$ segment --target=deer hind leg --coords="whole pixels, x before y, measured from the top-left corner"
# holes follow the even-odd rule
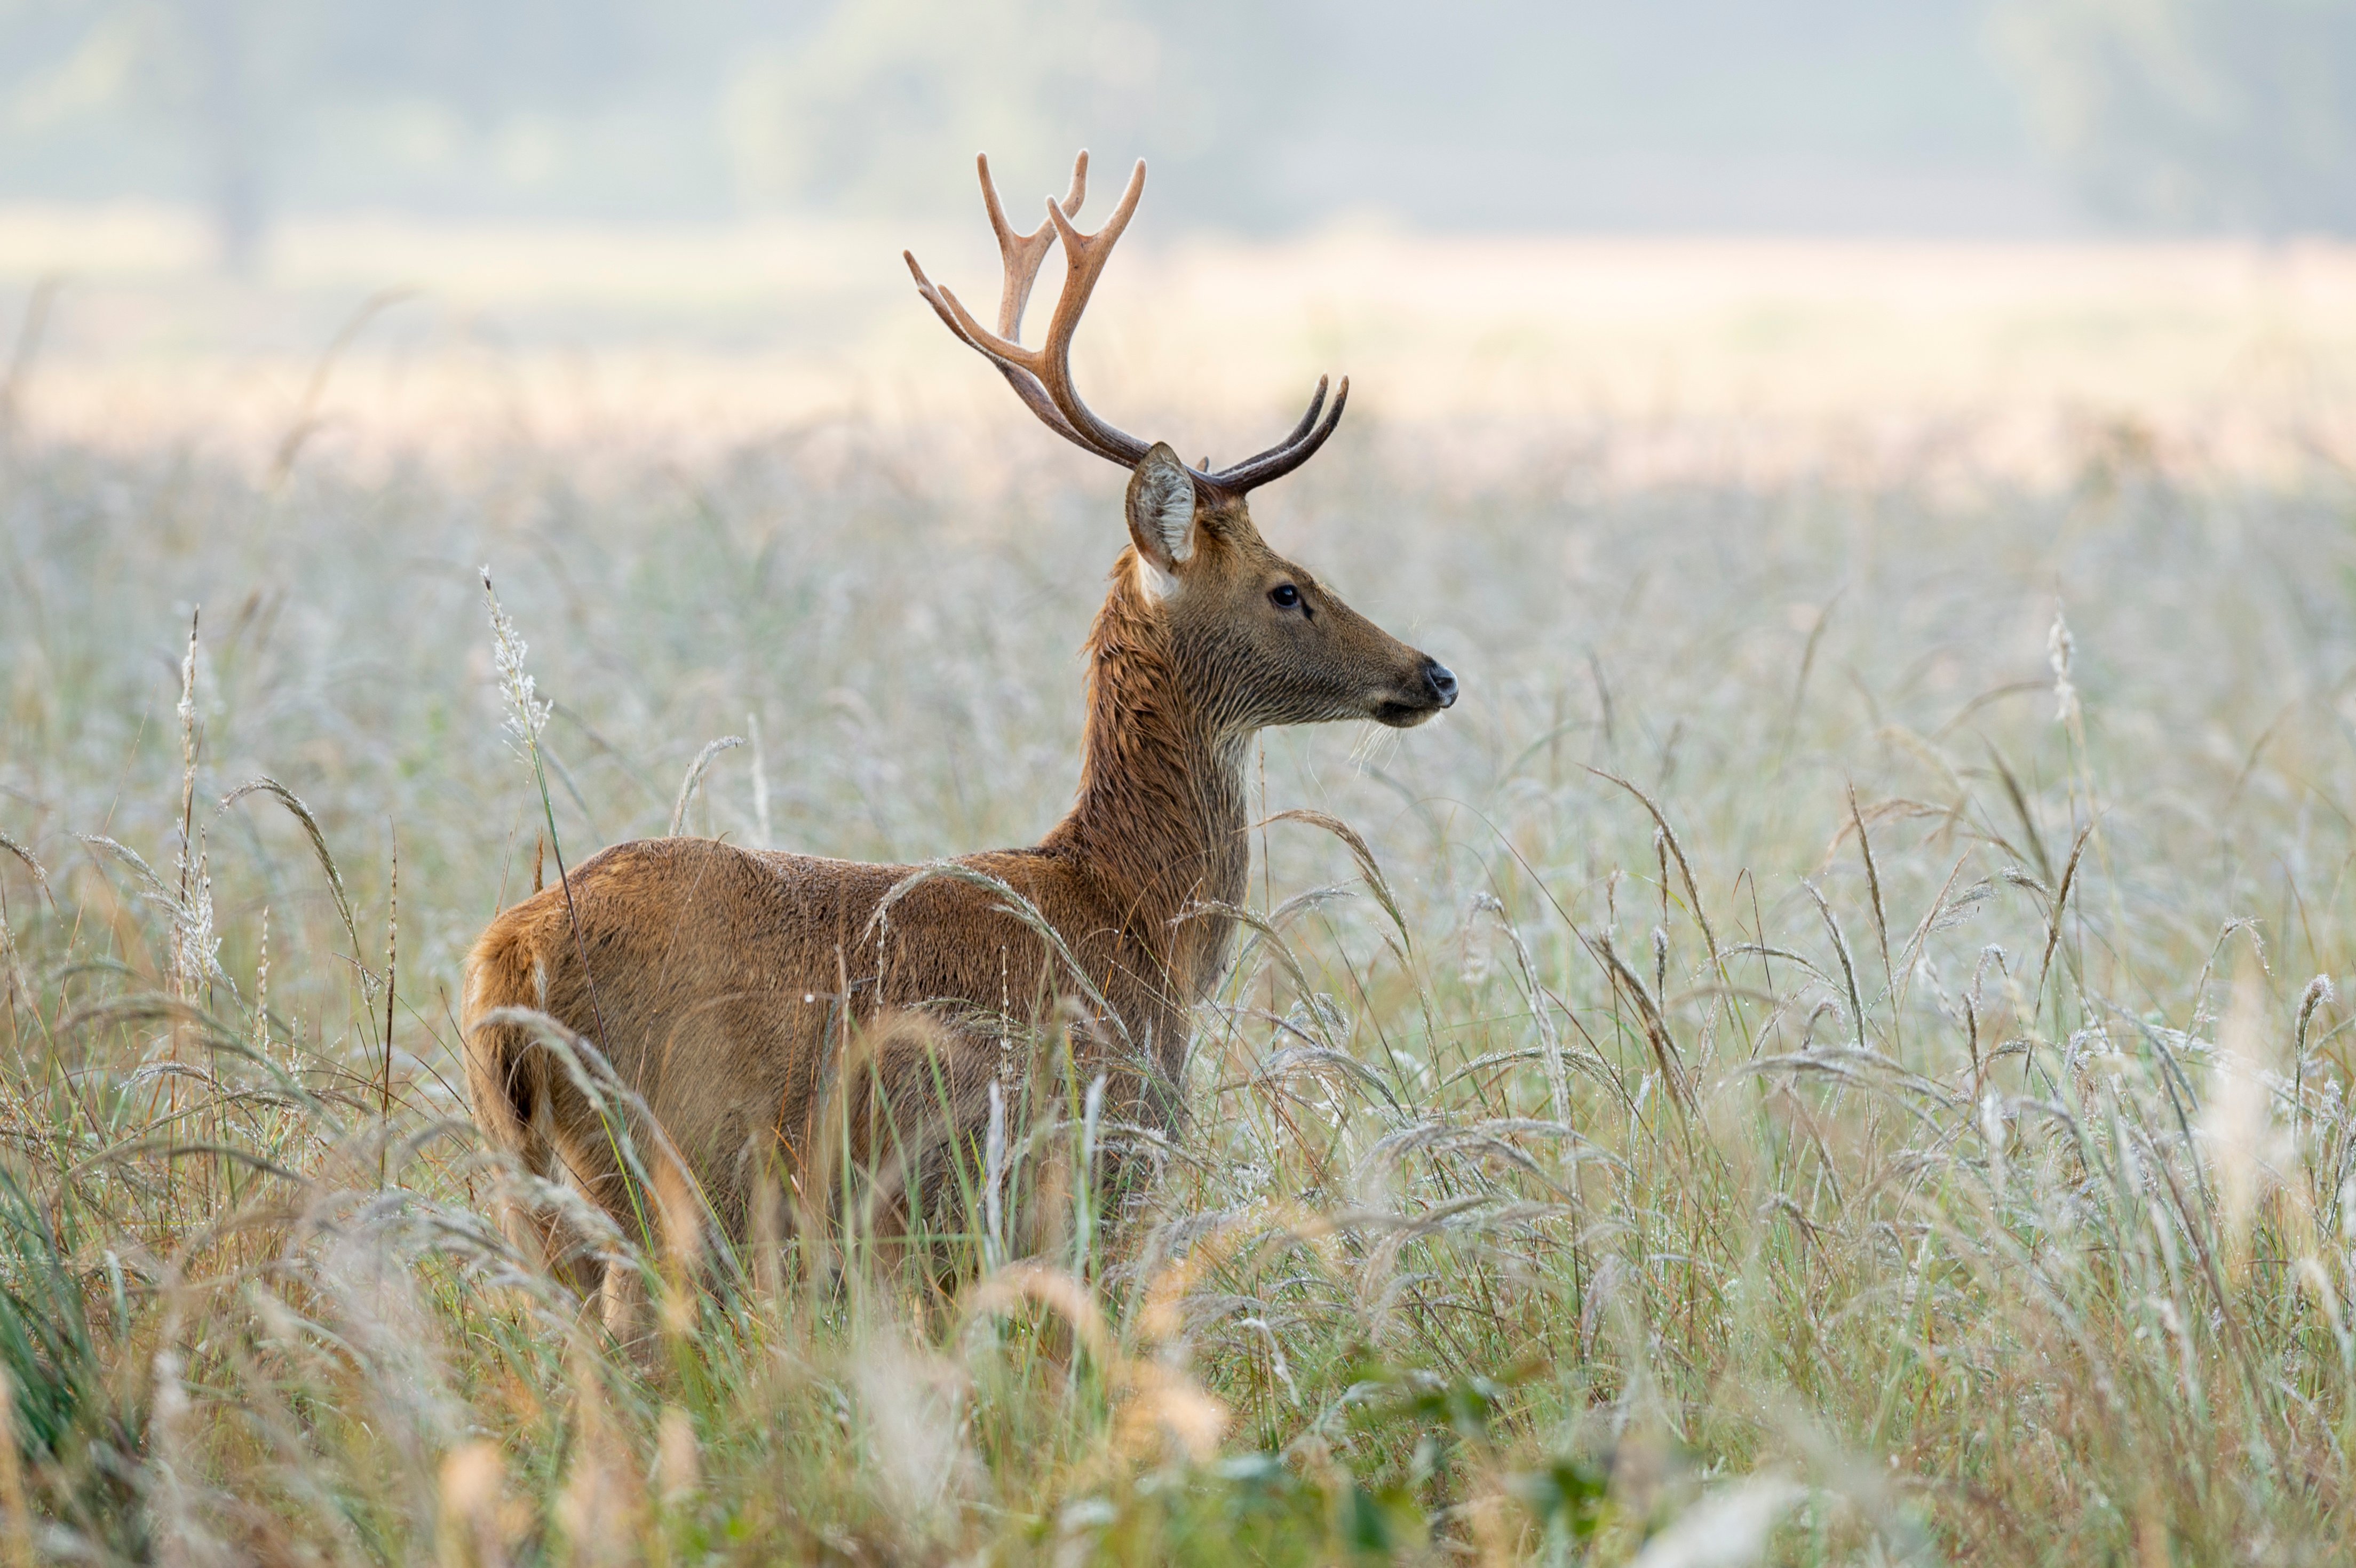
[[[529,993],[519,994],[509,954],[487,937],[469,956],[465,977],[465,1018],[461,1039],[469,1104],[474,1120],[490,1148],[509,1157],[530,1175],[546,1181],[556,1178],[550,1149],[538,1125],[538,1073],[527,1031],[511,1024],[480,1022],[483,1014],[508,1005],[535,1005]],[[498,1200],[498,1219],[509,1242],[527,1261],[555,1273],[563,1250],[559,1244],[557,1215],[523,1196],[509,1190]]]
[[[637,1338],[645,1293],[637,1255],[655,1252],[660,1245],[664,1207],[629,1178],[621,1155],[632,1133],[618,1106],[608,1104],[602,1109],[562,1070],[547,1073],[543,1140],[562,1179],[605,1216],[618,1234],[618,1243],[590,1240],[575,1227],[563,1226],[562,1270],[616,1339],[628,1344]],[[658,1158],[641,1139],[632,1146],[642,1161]]]
[[[464,1048],[470,1106],[488,1145],[512,1157],[527,1175],[552,1187],[570,1187],[610,1218],[626,1240],[637,1234],[614,1137],[605,1136],[602,1119],[566,1069],[521,1025],[477,1021],[501,1007],[540,1008],[544,1000],[530,942],[495,924],[470,955],[466,968]],[[566,1215],[562,1206],[533,1196],[510,1194],[501,1202],[501,1228],[518,1252],[589,1300],[605,1302],[614,1274],[597,1240]]]

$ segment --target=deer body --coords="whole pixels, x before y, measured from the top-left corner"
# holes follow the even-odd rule
[[[851,1158],[872,1168],[896,1160],[906,1203],[922,1206],[944,1170],[938,1154],[977,1136],[1007,1060],[1010,1026],[1070,1007],[1133,1114],[1165,1125],[1175,1116],[1192,1011],[1223,973],[1249,866],[1243,765],[1251,735],[1269,725],[1356,718],[1407,727],[1453,702],[1453,676],[1368,623],[1260,539],[1243,493],[1304,460],[1334,427],[1347,384],[1321,424],[1323,389],[1287,443],[1232,468],[1206,475],[1094,419],[1069,384],[1069,332],[1142,184],[1141,164],[1114,219],[1098,236],[1080,236],[1066,220],[1082,196],[1085,154],[1069,198],[1049,208],[1070,265],[1044,350],[1017,345],[1023,303],[1051,236],[1012,234],[983,168],[984,188],[1009,267],[1000,334],[989,334],[917,272],[920,289],[961,338],[991,357],[1051,429],[1131,469],[1125,507],[1130,539],[1087,642],[1087,711],[1079,787],[1072,809],[1035,847],[972,854],[937,869],[855,863],[673,837],[608,848],[554,886],[499,914],[469,955],[463,1020],[470,1100],[484,1132],[541,1177],[570,1181],[629,1231],[637,1222],[613,1138],[571,1072],[506,1008],[542,1010],[594,1044],[647,1108],[723,1224],[741,1232],[764,1172],[803,1168],[821,1109],[853,1104]],[[552,1212],[518,1212],[518,1230],[561,1261],[576,1247]],[[884,1147],[912,1121],[933,1128],[931,1153]],[[1062,953],[1008,906],[1010,889],[1057,935]],[[594,1287],[598,1270],[575,1257],[575,1278]]]

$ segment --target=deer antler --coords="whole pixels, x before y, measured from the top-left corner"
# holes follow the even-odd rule
[[[1350,390],[1346,375],[1336,385],[1330,409],[1323,408],[1329,382],[1322,375],[1309,406],[1301,421],[1281,443],[1247,460],[1202,477],[1214,487],[1239,495],[1290,473],[1305,463],[1326,441],[1337,426]]]
[[[903,251],[921,294],[955,335],[994,362],[1026,406],[1049,427],[1088,451],[1109,456],[1076,432],[1056,408],[1023,351],[1011,357],[991,348],[955,296],[928,279],[910,251]],[[1019,343],[1022,318],[1039,270],[1055,240],[1050,224],[1043,223],[1029,234],[1015,234],[1007,220],[989,169],[986,153],[976,159],[987,210],[1001,251],[1004,274],[997,340],[1012,346]],[[1087,155],[1084,149],[1076,157],[1066,204],[1076,212],[1085,199]]]
[[[1068,441],[1125,467],[1134,465],[1149,449],[1148,443],[1104,421],[1087,408],[1072,379],[1069,349],[1092,291],[1141,195],[1146,165],[1139,161],[1113,213],[1095,234],[1081,233],[1071,221],[1084,200],[1088,154],[1082,150],[1076,160],[1071,191],[1061,204],[1049,199],[1046,226],[1018,236],[1007,222],[984,155],[977,159],[985,204],[1001,254],[1004,275],[997,333],[985,330],[948,288],[931,283],[910,252],[903,252],[921,294],[957,336],[992,361],[1035,415]],[[1200,486],[1238,496],[1297,468],[1319,449],[1335,428],[1347,398],[1348,381],[1343,379],[1326,408],[1327,380],[1322,377],[1306,414],[1281,443],[1250,458],[1215,472],[1189,469]],[[1066,276],[1043,346],[1033,349],[1020,343],[1021,319],[1048,248],[1051,228],[1066,252]]]

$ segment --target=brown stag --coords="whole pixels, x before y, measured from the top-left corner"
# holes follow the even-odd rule
[[[919,292],[958,338],[991,360],[1039,419],[1067,440],[1125,468],[1128,539],[1087,644],[1087,720],[1076,800],[1036,847],[977,853],[930,868],[860,863],[672,836],[615,846],[492,921],[467,959],[463,1026],[472,1112],[488,1138],[548,1182],[571,1184],[630,1234],[680,1222],[638,1201],[599,1107],[525,1010],[541,1011],[596,1048],[657,1125],[674,1176],[691,1177],[722,1226],[741,1233],[769,1179],[798,1185],[819,1143],[833,1143],[906,1210],[938,1201],[952,1161],[980,1142],[1009,1032],[1060,1006],[1124,1084],[1124,1106],[1150,1123],[1174,1119],[1193,1010],[1222,976],[1249,865],[1243,765],[1251,736],[1267,726],[1356,720],[1409,728],[1453,704],[1458,683],[1445,667],[1379,629],[1265,543],[1246,508],[1248,492],[1303,464],[1335,430],[1349,386],[1319,386],[1306,415],[1281,443],[1235,465],[1206,472],[1098,418],[1074,387],[1068,352],[1089,295],[1142,193],[1142,162],[1104,228],[1086,235],[1070,222],[1085,197],[1085,152],[1066,197],[1030,235],[1011,229],[983,157],[980,184],[1006,272],[995,333],[906,258]],[[603,1300],[608,1323],[626,1321],[631,1281],[595,1259],[552,1205],[517,1205],[510,1230]],[[1066,281],[1041,347],[1021,344],[1023,307],[1045,254],[1060,240]]]

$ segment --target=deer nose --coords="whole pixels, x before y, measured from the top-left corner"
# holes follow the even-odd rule
[[[1443,709],[1452,707],[1458,694],[1459,683],[1452,672],[1436,661],[1427,657],[1423,668],[1424,677],[1438,705]]]

